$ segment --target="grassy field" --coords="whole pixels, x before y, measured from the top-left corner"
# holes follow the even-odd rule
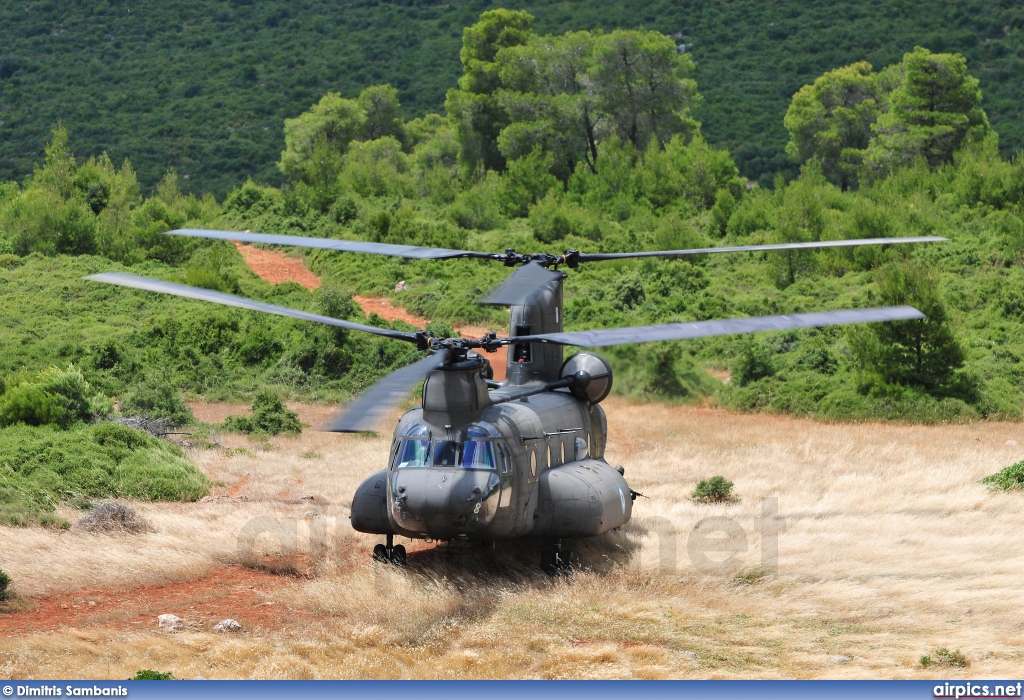
[[[218,484],[219,501],[184,504],[135,503],[154,530],[137,536],[0,528],[0,566],[12,576],[18,597],[0,617],[0,678],[129,677],[142,667],[173,672],[178,678],[744,678],[835,677],[858,678],[993,677],[1014,675],[1024,659],[1019,611],[1024,603],[1021,493],[990,494],[977,480],[1020,458],[1024,425],[995,422],[956,426],[834,425],[768,415],[737,415],[710,409],[629,404],[611,399],[609,459],[625,466],[632,486],[650,498],[637,500],[633,523],[608,537],[574,545],[586,568],[569,579],[550,580],[535,570],[536,545],[522,543],[470,555],[442,557],[432,545],[413,545],[407,572],[379,568],[368,561],[375,538],[351,532],[346,516],[351,493],[363,476],[382,466],[388,439],[307,432],[262,443],[221,435],[225,448],[191,452],[192,459]],[[687,541],[698,522],[710,516],[730,517],[748,536],[739,566],[728,576],[701,574],[687,556]],[[244,569],[236,540],[243,525],[258,516],[296,519],[300,557],[281,558],[270,538],[256,539],[257,558]],[[778,537],[778,572],[760,567],[760,502],[775,496],[786,528]],[[696,481],[718,473],[736,482],[739,503],[700,507],[686,500]],[[964,651],[970,667],[922,669],[919,658],[941,646]],[[188,632],[157,632],[156,615],[174,612],[191,624]],[[198,417],[213,421],[244,406],[197,405]],[[231,636],[210,630],[224,616],[238,619],[246,629]],[[328,413],[323,407],[299,407],[304,420],[315,424]]]

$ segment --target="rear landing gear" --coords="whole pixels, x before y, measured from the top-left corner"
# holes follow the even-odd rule
[[[541,569],[547,574],[552,576],[557,575],[568,575],[573,569],[575,562],[575,557],[571,551],[562,549],[560,540],[557,539],[553,549],[545,550],[541,553]]]
[[[405,566],[407,563],[407,557],[406,548],[402,545],[393,545],[393,535],[388,534],[386,544],[377,544],[373,550],[372,557],[374,562],[389,563],[400,566]]]

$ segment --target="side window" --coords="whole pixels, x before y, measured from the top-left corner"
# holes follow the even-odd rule
[[[530,456],[531,474],[535,477],[537,473],[537,454],[535,448],[530,448]]]

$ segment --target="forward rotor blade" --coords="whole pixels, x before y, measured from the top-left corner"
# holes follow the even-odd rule
[[[520,267],[501,284],[489,293],[480,303],[488,305],[509,306],[516,306],[525,304],[529,297],[545,285],[554,280],[561,278],[563,274],[549,270],[538,262],[534,261]]]
[[[368,430],[377,425],[382,417],[402,401],[408,394],[412,386],[442,365],[447,360],[448,350],[442,350],[403,368],[390,373],[348,404],[320,430],[330,432],[356,432]]]
[[[85,277],[89,280],[217,303],[224,305],[336,326],[348,329],[357,330],[391,338],[420,344],[421,340],[416,333],[391,330],[315,314],[267,303],[255,301],[234,295],[123,273],[102,273]]]
[[[646,257],[678,257],[714,253],[769,251],[778,250],[816,249],[840,247],[935,242],[947,241],[948,239],[935,236],[921,236],[917,237],[904,237],[838,240],[772,244],[663,251],[654,251],[598,254],[579,254],[576,259],[580,262],[587,262]]]
[[[255,243],[325,249],[346,252],[354,252],[375,254],[417,259],[486,258],[492,258],[491,254],[482,252],[369,242],[298,236],[196,229],[180,229],[166,232],[166,235],[194,237]]]
[[[918,320],[926,317],[923,313],[910,306],[889,307],[768,316],[597,330],[554,333],[515,337],[512,342],[537,342],[586,347],[601,347],[625,344],[687,339],[714,336],[857,323],[908,320]]]

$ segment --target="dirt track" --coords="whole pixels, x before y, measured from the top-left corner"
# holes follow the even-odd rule
[[[294,281],[311,290],[319,287],[322,281],[305,267],[301,259],[291,257],[280,251],[261,249],[235,242],[236,247],[249,267],[263,279],[273,284],[289,281]],[[421,328],[427,324],[428,320],[410,313],[404,309],[394,306],[387,298],[354,296],[353,299],[368,317],[372,313],[390,321],[399,320]],[[507,359],[507,348],[502,348],[494,353],[486,355],[493,368],[495,380],[500,381],[504,379]],[[474,326],[459,326],[454,329],[465,337],[480,337],[491,330]],[[498,333],[503,333],[505,329],[498,329]]]

